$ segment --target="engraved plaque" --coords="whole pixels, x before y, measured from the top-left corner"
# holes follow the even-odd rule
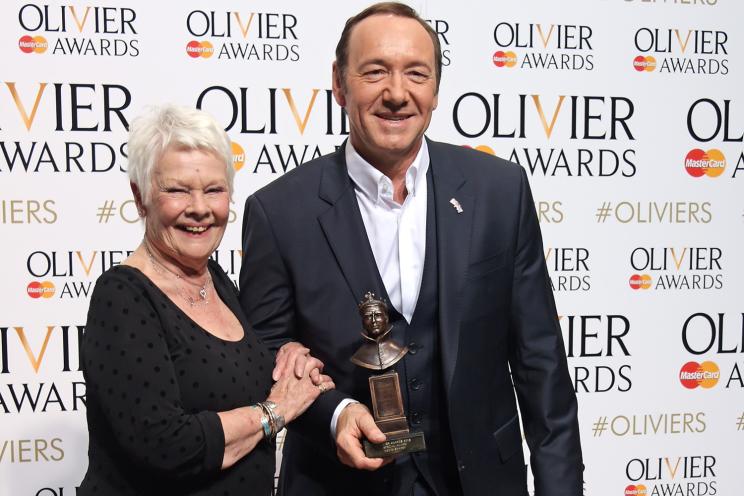
[[[405,416],[403,407],[398,375],[397,373],[393,373],[382,375],[369,377],[369,381],[372,399],[372,404],[375,418],[382,419],[389,417]]]

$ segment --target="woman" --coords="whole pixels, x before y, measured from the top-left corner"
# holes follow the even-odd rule
[[[230,140],[214,120],[202,111],[167,105],[131,122],[129,144],[129,176],[138,211],[145,224],[144,240],[129,258],[100,276],[92,296],[82,351],[84,375],[87,383],[87,415],[89,431],[89,468],[79,490],[79,495],[206,494],[271,494],[275,462],[274,436],[282,427],[302,413],[321,392],[335,387],[330,378],[320,373],[322,363],[309,357],[299,371],[275,372],[278,380],[272,388],[273,357],[251,331],[241,312],[234,286],[217,264],[208,259],[221,242],[228,219],[233,176]]]

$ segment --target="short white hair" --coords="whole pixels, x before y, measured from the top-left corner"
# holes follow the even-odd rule
[[[231,141],[227,134],[217,123],[212,116],[202,110],[171,104],[151,107],[132,121],[129,130],[128,153],[128,174],[130,182],[136,186],[140,193],[144,206],[150,205],[151,195],[152,174],[158,162],[167,149],[172,147],[189,150],[197,149],[211,152],[225,164],[229,193],[232,198],[234,173]]]

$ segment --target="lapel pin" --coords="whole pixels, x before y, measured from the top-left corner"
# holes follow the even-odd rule
[[[463,209],[461,205],[457,199],[453,198],[450,201],[450,202],[458,214],[463,213]]]

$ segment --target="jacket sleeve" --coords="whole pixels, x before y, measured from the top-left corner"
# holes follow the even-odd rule
[[[247,199],[244,213],[242,241],[243,257],[240,275],[240,302],[249,322],[259,337],[275,353],[285,343],[297,340],[294,287],[291,274],[282,258],[280,245],[277,241],[271,221],[259,198],[254,195]],[[308,409],[305,413],[289,425],[289,429],[313,440],[314,445],[324,449],[329,456],[335,456],[335,445],[330,434],[330,423],[336,407],[347,396],[340,391],[332,390],[320,396]]]
[[[536,496],[574,496],[582,494],[582,457],[577,416],[577,401],[569,374],[563,341],[557,318],[557,312],[548,277],[539,225],[525,171],[520,168],[520,211],[517,229],[510,321],[510,366],[519,402],[526,439],[531,453],[530,465],[534,476]]]
[[[243,219],[242,241],[243,259],[239,277],[240,293],[240,302],[249,322],[262,341],[275,353],[284,344],[295,339],[294,291],[288,271],[282,259],[272,227],[258,198],[254,195],[247,199]]]

